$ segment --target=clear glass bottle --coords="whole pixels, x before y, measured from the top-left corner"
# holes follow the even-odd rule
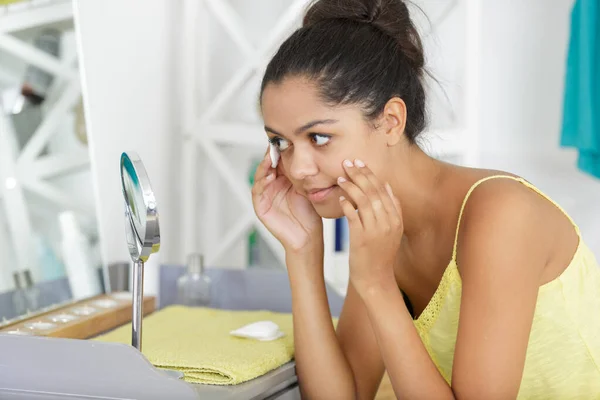
[[[32,275],[30,270],[25,270],[24,273],[25,285],[24,292],[27,302],[28,310],[32,312],[38,310],[40,307],[40,289],[36,286],[33,283]]]
[[[177,280],[178,303],[189,306],[209,306],[211,298],[211,280],[206,274],[204,268],[203,255],[195,253],[188,256],[187,263],[187,272]]]

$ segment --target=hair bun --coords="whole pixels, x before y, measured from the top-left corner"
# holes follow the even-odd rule
[[[366,19],[365,22],[370,23],[374,23],[378,18],[381,12],[382,7],[381,1],[373,1],[372,4],[371,8],[369,11]]]
[[[310,5],[303,19],[303,26],[308,27],[329,20],[348,20],[372,25],[396,41],[407,60],[419,75],[424,67],[424,58],[422,44],[417,30],[411,19],[407,4],[402,0],[317,0]]]
[[[321,0],[313,1],[305,15],[303,23],[304,26],[309,26],[325,20],[343,19],[366,23],[374,23],[381,14],[383,0],[345,0],[341,1]]]

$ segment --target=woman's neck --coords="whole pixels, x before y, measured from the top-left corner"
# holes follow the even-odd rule
[[[409,239],[418,237],[435,229],[448,211],[448,200],[443,197],[444,189],[448,182],[450,170],[456,167],[433,158],[429,156],[416,146],[411,146],[403,158],[402,166],[389,169],[394,172],[389,181],[394,193],[399,200],[402,208],[402,214],[404,226],[404,235]]]

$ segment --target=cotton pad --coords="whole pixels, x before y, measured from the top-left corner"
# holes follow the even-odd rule
[[[239,337],[254,339],[264,341],[268,341],[277,339],[285,336],[285,333],[280,330],[278,325],[271,321],[259,321],[244,326],[230,332],[230,334],[234,336]]]
[[[272,168],[276,168],[277,167],[280,156],[279,149],[278,151],[277,147],[272,143],[269,144],[270,157],[272,164],[271,163]]]

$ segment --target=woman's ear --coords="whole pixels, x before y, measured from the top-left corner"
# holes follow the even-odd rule
[[[386,141],[388,146],[395,146],[404,138],[404,134],[406,123],[407,112],[406,111],[406,106],[403,100],[398,97],[392,97],[386,104],[382,113],[383,125],[385,128]]]

